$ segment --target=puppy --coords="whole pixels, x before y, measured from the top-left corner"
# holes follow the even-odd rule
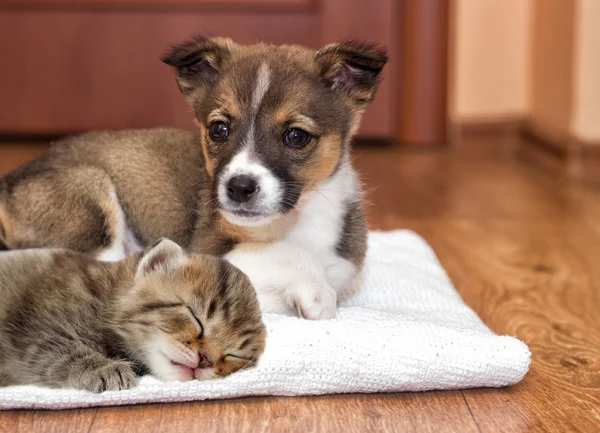
[[[365,43],[351,41],[329,45],[316,52],[299,46],[239,45],[226,38],[197,38],[173,47],[161,60],[175,69],[177,85],[189,103],[198,126],[196,132],[168,129],[89,133],[56,142],[47,153],[5,176],[0,182],[0,239],[6,248],[61,247],[87,253],[105,261],[116,261],[166,236],[193,252],[224,255],[250,277],[258,292],[264,312],[295,312],[309,319],[333,318],[337,301],[358,286],[366,250],[366,233],[360,185],[350,161],[350,142],[366,106],[373,99],[381,72],[387,60],[384,50]]]

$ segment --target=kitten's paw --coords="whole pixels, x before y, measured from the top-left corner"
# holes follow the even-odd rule
[[[113,361],[101,367],[85,372],[81,377],[79,381],[78,387],[96,393],[107,391],[125,390],[134,387],[136,380],[136,376],[129,363],[124,361]]]
[[[298,317],[313,320],[327,320],[335,318],[336,312],[337,295],[334,289],[324,282],[306,281],[298,281],[293,287],[289,294],[292,307],[296,310]]]

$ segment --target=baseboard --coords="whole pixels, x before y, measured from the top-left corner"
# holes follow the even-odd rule
[[[525,120],[524,118],[515,116],[492,119],[473,119],[457,122],[451,125],[450,132],[450,142],[452,147],[478,152],[482,151],[506,154],[514,151],[514,145]]]
[[[595,181],[596,182],[600,182],[600,141],[591,142],[581,140],[573,139],[572,152],[573,153],[571,166],[574,176]]]
[[[558,139],[555,135],[546,133],[531,122],[525,121],[518,132],[518,147],[517,153],[520,158],[543,168],[555,174],[567,176],[570,176],[569,163],[570,158],[568,146],[568,140]]]
[[[523,117],[515,117],[492,120],[478,120],[458,122],[453,125],[454,136],[459,146],[473,147],[489,141],[495,146],[500,145],[511,149],[503,149],[515,153],[521,158],[540,166],[549,171],[571,178],[585,179],[600,183],[600,141],[594,142],[581,140],[575,137],[552,130],[545,125]]]
[[[594,142],[582,140],[571,135],[557,133],[548,130],[533,121],[525,121],[520,132],[521,139],[520,147],[521,155],[543,166],[568,177],[589,180],[600,183],[600,141]]]
[[[453,129],[459,138],[465,138],[494,137],[510,135],[516,135],[522,127],[526,120],[523,116],[510,116],[493,119],[475,119],[456,122]]]

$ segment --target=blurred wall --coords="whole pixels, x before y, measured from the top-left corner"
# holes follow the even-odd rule
[[[461,121],[499,119],[526,115],[528,107],[528,66],[530,39],[531,3],[527,0],[454,0],[452,6],[451,42],[453,49],[450,76],[451,82],[450,115],[452,120]]]
[[[566,143],[570,137],[589,142],[600,143],[600,0],[453,0],[453,10],[450,83],[451,90],[450,115],[453,122],[458,123],[503,121],[517,119],[527,119],[538,132],[557,142]]]
[[[570,127],[572,134],[582,140],[600,144],[600,0],[578,0],[575,13],[577,25],[575,31],[573,106],[572,122]]]
[[[570,0],[532,0],[532,19],[529,31],[531,35],[531,57],[528,63],[528,81],[530,98],[529,117],[533,127],[540,133],[552,138],[556,142],[565,140],[570,127],[572,108],[573,58],[574,48],[573,44],[575,3]]]

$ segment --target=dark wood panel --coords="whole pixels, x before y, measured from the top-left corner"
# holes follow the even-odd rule
[[[191,9],[227,10],[231,8],[267,11],[268,10],[307,10],[313,8],[317,5],[318,0],[202,0],[0,0],[0,8],[21,8],[71,9],[115,9],[119,10],[130,9],[140,9],[144,10],[151,9],[171,10],[184,8]]]
[[[188,108],[175,84],[172,69],[158,61],[159,57],[173,42],[183,40],[197,33],[208,35],[227,35],[241,43],[251,43],[261,40],[276,43],[294,43],[317,47],[319,31],[316,21],[311,13],[210,13],[170,13],[166,14],[143,12],[118,13],[23,11],[2,11],[0,15],[0,51],[3,57],[3,66],[0,72],[0,92],[2,99],[0,106],[0,133],[16,132],[41,133],[112,128],[129,128],[168,125],[180,127],[194,127]]]
[[[400,144],[427,146],[446,145],[448,140],[448,98],[449,0],[402,0],[399,12],[398,38],[402,55],[399,74],[399,88],[398,92],[399,106],[397,112],[398,123],[396,136]]]
[[[94,129],[163,126],[194,127],[186,105],[175,87],[171,70],[157,59],[172,42],[185,39],[194,34],[225,35],[241,43],[265,42],[302,44],[315,48],[346,38],[365,39],[390,47],[391,61],[384,73],[385,78],[375,100],[367,110],[360,131],[363,136],[390,137],[393,133],[395,66],[398,58],[392,36],[394,0],[384,0],[374,3],[369,0],[321,0],[318,7],[309,10],[283,11],[230,10],[175,12],[163,13],[147,11],[104,11],[0,10],[0,50],[3,54],[4,65],[0,72],[0,90],[4,103],[0,105],[0,134],[19,133],[46,133]]]
[[[363,136],[374,137],[392,137],[394,129],[393,122],[395,99],[394,95],[396,87],[398,62],[402,60],[393,36],[394,31],[396,0],[327,0],[322,2],[322,10],[319,18],[321,35],[319,40],[325,43],[347,39],[358,39],[378,43],[388,48],[390,59],[383,72],[383,80],[380,85],[375,99],[367,109],[364,115],[360,132]]]

